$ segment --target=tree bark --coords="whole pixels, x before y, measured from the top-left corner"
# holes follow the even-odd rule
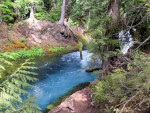
[[[32,21],[35,17],[34,16],[34,8],[35,7],[31,6],[30,11],[30,18]]]
[[[0,15],[1,17],[2,13],[0,10]],[[1,5],[1,0],[0,1],[0,5]],[[0,8],[1,8],[2,7],[0,7]]]
[[[21,20],[21,9],[17,7],[16,9],[15,7],[15,13],[18,14],[18,20]],[[17,1],[13,2],[17,5],[18,5],[18,2]]]
[[[90,10],[89,11],[87,17],[87,22],[86,29],[90,28],[89,27],[91,15]]]
[[[109,16],[112,16],[112,24],[118,24],[120,20],[120,8],[121,0],[110,0],[109,9]]]
[[[2,20],[1,15],[2,17],[2,11],[0,11],[0,26],[2,24]],[[1,5],[1,0],[0,1],[0,5]],[[1,8],[2,7],[0,7],[0,8]]]
[[[65,13],[66,1],[67,0],[63,0],[61,12],[61,17],[59,22],[62,26],[64,23]]]
[[[108,16],[112,17],[109,23],[107,24],[116,25],[116,27],[119,23],[120,19],[120,8],[121,0],[110,0],[109,5],[109,9],[108,9],[109,11]],[[114,57],[112,56],[113,57],[109,57],[105,59],[106,58],[102,58],[102,63],[103,61],[102,68],[102,73],[101,75],[102,77],[107,75],[107,73],[111,71],[111,67],[110,63],[112,58]],[[114,51],[116,47],[114,45],[110,44],[106,46],[103,51],[105,52],[108,51]],[[104,35],[108,36],[111,34],[114,29],[107,28],[109,29],[106,30],[106,34]],[[116,39],[119,37],[113,36],[109,38],[111,39],[110,40]]]

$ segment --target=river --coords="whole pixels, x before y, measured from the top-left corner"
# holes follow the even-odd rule
[[[73,52],[68,54],[55,56],[56,57],[50,57],[51,60],[40,64],[39,63],[38,70],[36,71],[39,75],[39,81],[34,83],[33,85],[37,86],[31,89],[30,90],[31,94],[34,95],[36,94],[38,97],[37,105],[42,108],[43,111],[47,106],[53,102],[59,97],[63,95],[73,88],[75,86],[81,83],[87,82],[95,80],[97,76],[90,73],[85,72],[86,67],[90,64],[91,58],[89,57],[93,54],[88,53],[88,51],[84,50],[83,53],[83,60],[80,59],[80,53],[78,52]]]

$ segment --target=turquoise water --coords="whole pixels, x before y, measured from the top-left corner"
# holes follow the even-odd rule
[[[95,80],[97,76],[93,75],[90,73],[85,72],[85,69],[89,64],[91,60],[90,58],[91,54],[86,51],[83,51],[83,60],[80,60],[80,53],[78,52],[74,52],[60,56],[54,57],[51,61],[41,65],[37,71],[38,74],[39,72],[39,81],[33,84],[37,87],[31,89],[31,94],[35,94],[37,95],[39,100],[36,102],[40,108],[41,107],[43,111],[50,103],[54,102],[57,98],[61,96],[67,92],[75,86],[81,83],[87,82]]]

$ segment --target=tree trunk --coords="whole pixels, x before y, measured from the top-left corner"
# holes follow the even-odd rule
[[[65,13],[66,1],[67,0],[63,0],[61,12],[61,17],[59,22],[62,26],[64,23]]]
[[[121,0],[110,0],[109,9],[109,16],[112,16],[112,24],[118,24],[120,20],[120,8]]]
[[[110,0],[109,9],[108,8],[109,12],[108,16],[112,17],[111,21],[107,24],[109,24],[118,26],[117,25],[119,24],[120,18],[120,8],[121,0]],[[110,63],[112,58],[114,57],[112,56],[113,57],[109,57],[104,60],[104,57],[102,60],[103,64],[102,65],[102,77],[107,75],[107,73],[111,71],[111,67]],[[104,48],[104,52],[109,51],[113,51],[115,50],[115,46],[110,44],[108,45]],[[112,31],[115,29],[109,29],[109,28],[106,30],[106,34],[107,36],[112,35],[110,31]],[[110,40],[119,38],[115,36],[113,36],[109,38],[111,39]]]
[[[0,9],[0,16],[2,16],[2,13]],[[0,1],[0,5],[1,5],[1,0]],[[0,8],[1,8],[2,7],[0,7]]]
[[[34,8],[35,7],[31,6],[30,11],[30,18],[32,21],[35,17],[34,16]]]
[[[90,28],[89,27],[91,15],[90,10],[89,11],[87,17],[87,24],[86,29]]]
[[[15,13],[18,14],[18,20],[21,20],[21,9],[17,7],[16,9],[15,7]],[[17,5],[18,5],[18,2],[17,1],[13,2]]]
[[[2,17],[2,11],[0,11],[0,26],[2,24],[2,20],[1,15]],[[0,0],[0,4],[1,4],[1,0]],[[1,6],[0,8],[1,10]]]

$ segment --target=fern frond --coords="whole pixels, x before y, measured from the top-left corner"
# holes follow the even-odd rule
[[[41,109],[33,102],[35,102],[35,98],[29,98],[29,100],[25,103],[27,104],[23,104],[24,101],[23,101],[21,96],[30,96],[30,93],[27,91],[26,90],[27,88],[34,87],[34,86],[29,83],[29,81],[34,82],[38,80],[37,78],[30,76],[31,75],[37,75],[37,73],[31,72],[27,70],[33,69],[37,69],[37,68],[33,66],[29,66],[30,64],[34,64],[34,63],[29,61],[29,59],[28,59],[14,72],[5,80],[4,79],[0,85],[0,111],[4,111],[5,113],[9,112],[8,113],[16,111],[16,112],[20,111],[24,113],[26,111],[30,111],[27,113],[31,113],[33,109],[33,112],[36,113],[41,113],[40,111]],[[3,70],[5,69],[4,64],[7,65],[12,65],[12,64],[9,60],[9,59],[13,59],[15,58],[10,56],[12,55],[5,54],[5,55],[2,56],[1,54],[0,58],[0,62],[2,62],[1,66],[0,64],[0,69]],[[1,70],[0,72],[1,74]]]

